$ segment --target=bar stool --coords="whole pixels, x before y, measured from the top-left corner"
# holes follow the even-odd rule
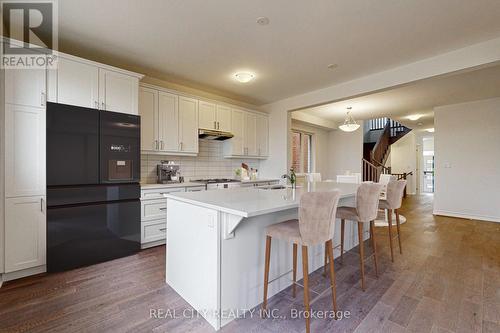
[[[345,220],[355,221],[358,222],[358,234],[361,276],[361,285],[363,292],[365,289],[365,282],[364,261],[372,256],[374,257],[375,271],[377,278],[378,276],[378,269],[377,254],[374,230],[374,221],[377,217],[380,193],[383,187],[383,184],[373,183],[362,183],[358,188],[356,198],[356,207],[339,207],[337,210],[337,218],[341,219],[341,259],[343,262],[344,244],[344,240]],[[370,228],[371,242],[373,249],[373,254],[365,259],[364,254],[363,228],[363,223],[370,223]]]
[[[386,200],[380,200],[379,205],[379,209],[383,209],[387,210],[388,224],[388,229],[391,257],[392,262],[394,262],[393,245],[393,238],[397,237],[398,239],[400,254],[402,254],[400,227],[399,209],[402,203],[402,199],[404,195],[404,190],[407,184],[407,180],[391,180],[387,185],[386,196]],[[397,235],[393,237],[392,232],[392,214],[393,210],[396,216]]]
[[[310,310],[308,276],[309,269],[308,264],[308,247],[325,243],[330,261],[330,287],[318,295],[311,303],[324,294],[328,289],[332,290],[333,311],[337,313],[335,275],[334,266],[332,242],[334,231],[335,217],[338,203],[340,196],[340,191],[336,190],[328,192],[315,192],[305,193],[300,197],[299,212],[299,218],[268,226],[266,230],[265,270],[264,275],[264,292],[262,309],[265,310],[267,306],[267,295],[269,279],[269,274],[271,243],[272,238],[282,239],[293,243],[293,284],[292,286],[293,298],[296,294],[297,252],[297,245],[302,245],[302,251],[303,283],[304,291],[304,303],[306,315],[306,332],[310,332]]]

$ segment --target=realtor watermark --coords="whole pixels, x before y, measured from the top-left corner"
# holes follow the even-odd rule
[[[175,319],[177,318],[190,319],[202,317],[208,317],[225,319],[260,318],[280,320],[305,318],[320,319],[338,319],[336,320],[349,319],[351,315],[350,311],[315,310],[308,311],[291,308],[288,314],[284,314],[277,308],[263,310],[254,308],[255,309],[234,309],[218,311],[216,310],[199,310],[197,311],[191,308],[181,309],[174,309],[153,308],[149,309],[149,319]]]
[[[2,0],[0,3],[0,27],[3,38],[1,46],[1,61],[0,66],[5,69],[38,69],[55,68],[57,65],[57,57],[53,51],[57,50],[58,36],[57,21],[58,23],[57,0],[22,1],[18,0]]]

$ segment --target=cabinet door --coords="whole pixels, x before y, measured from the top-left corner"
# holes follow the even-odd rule
[[[157,121],[158,113],[158,91],[150,88],[140,87],[139,94],[139,113],[141,117],[141,150],[156,150],[159,148],[158,143],[158,125]]]
[[[217,129],[216,116],[216,105],[214,104],[203,101],[199,101],[199,128],[206,129]]]
[[[180,140],[179,144],[180,148],[180,151],[184,152],[197,153],[198,151],[198,100],[190,98],[184,97],[179,97],[179,134]]]
[[[224,144],[229,146],[229,149],[227,155],[244,155],[245,150],[244,143],[244,134],[245,114],[243,111],[237,110],[231,110],[231,125],[232,129],[231,131],[234,136],[232,139],[226,140]]]
[[[257,145],[257,116],[251,113],[247,113],[245,119],[245,129],[244,134],[246,153],[245,155],[252,156],[258,156]]]
[[[179,96],[163,92],[159,92],[158,113],[158,143],[160,151],[179,151]]]
[[[99,69],[99,89],[100,109],[117,112],[138,115],[138,78],[132,76],[109,70]]]
[[[43,265],[46,263],[46,227],[45,196],[32,196],[34,197],[11,198],[5,200],[5,272],[11,272]]]
[[[257,115],[257,130],[258,156],[260,156],[264,157],[268,156],[268,150],[269,130],[268,117],[263,115]]]
[[[22,106],[7,104],[5,108],[5,153],[6,157],[5,164],[5,197],[14,197],[40,195],[44,195],[46,187],[46,163],[45,159],[46,153],[46,113],[44,108]]]
[[[218,130],[224,131],[227,132],[231,132],[231,110],[228,106],[217,105],[217,126]]]
[[[46,97],[46,69],[5,69],[5,101],[6,103],[32,107],[45,107]]]
[[[73,105],[90,108],[98,108],[98,94],[99,72],[98,67],[70,59],[60,57],[58,61],[57,76],[57,99],[58,103]]]

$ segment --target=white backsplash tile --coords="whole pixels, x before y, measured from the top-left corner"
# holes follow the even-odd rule
[[[246,163],[250,168],[259,169],[259,160],[251,159],[225,159],[223,156],[223,142],[207,140],[199,140],[199,153],[197,157],[185,156],[187,157],[180,156],[149,154],[141,154],[141,181],[147,183],[156,183],[156,168],[160,161],[165,160],[173,161],[180,165],[181,176],[184,176],[186,181],[203,178],[235,178],[234,170],[242,165],[240,163]]]

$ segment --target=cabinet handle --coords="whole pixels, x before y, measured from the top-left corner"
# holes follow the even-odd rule
[[[159,208],[159,210],[163,211],[167,209],[166,207],[161,207],[163,208]]]
[[[40,200],[40,208],[41,212],[44,212],[44,200],[42,197]]]
[[[166,228],[160,228],[159,231],[164,232],[166,231]]]
[[[214,129],[217,129],[217,123],[218,122],[214,121]]]
[[[153,148],[151,149],[155,150],[157,145],[157,140],[154,140],[152,143]]]
[[[217,122],[217,127],[218,131],[220,128],[220,124],[221,123]]]
[[[183,148],[183,144],[184,143],[180,142],[180,149],[182,152]]]
[[[98,109],[99,109],[99,105],[98,101],[94,101],[95,108]]]
[[[41,106],[45,106],[45,102],[46,98],[45,97],[45,93],[43,92],[41,92]]]
[[[164,144],[163,140],[160,141],[161,149],[162,151],[164,148]]]
[[[106,108],[105,107],[105,103],[103,102],[101,102],[101,110],[105,110]]]

